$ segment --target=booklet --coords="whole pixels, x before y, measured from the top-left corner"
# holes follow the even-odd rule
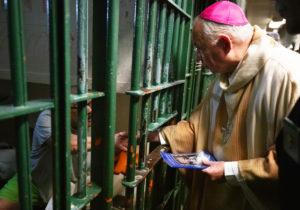
[[[161,152],[161,155],[165,161],[170,167],[177,168],[185,168],[200,169],[204,169],[208,167],[202,164],[202,160],[216,161],[216,160],[213,156],[213,155],[208,152],[202,151],[198,152],[190,153],[167,153]]]

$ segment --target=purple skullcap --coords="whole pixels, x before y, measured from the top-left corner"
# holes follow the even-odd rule
[[[200,15],[201,18],[204,19],[223,24],[230,25],[244,25],[248,24],[248,22],[241,8],[237,5],[236,4],[229,1],[220,1],[211,5],[204,10]]]

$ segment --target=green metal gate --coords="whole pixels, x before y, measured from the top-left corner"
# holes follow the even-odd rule
[[[22,0],[8,0],[8,17],[11,75],[13,86],[14,104],[7,106],[0,106],[0,120],[14,118],[16,122],[17,144],[17,166],[19,186],[19,197],[21,209],[32,209],[30,186],[29,137],[28,115],[47,109],[52,109],[53,166],[54,170],[53,190],[54,194],[54,209],[72,209],[79,209],[91,202],[91,209],[111,209],[113,191],[114,141],[116,110],[116,75],[118,58],[119,0],[101,1],[93,1],[93,36],[92,91],[87,91],[88,51],[88,1],[77,0],[78,19],[77,32],[78,94],[70,94],[70,67],[71,63],[70,52],[70,2],[66,0],[49,0],[50,71],[51,97],[46,100],[27,100],[26,59],[23,24]],[[186,190],[177,170],[169,168],[161,161],[160,150],[168,151],[167,146],[147,145],[147,136],[149,132],[171,123],[188,118],[192,110],[198,105],[200,98],[201,65],[195,65],[194,52],[191,41],[191,30],[194,10],[200,6],[194,0],[135,0],[135,24],[134,47],[132,62],[131,90],[126,92],[130,97],[129,142],[127,172],[123,184],[126,188],[126,209],[179,209],[185,200]],[[74,195],[70,196],[70,104],[78,102],[78,136],[80,172],[78,192]],[[87,100],[92,100],[93,111],[92,142],[91,183],[86,183],[87,127]],[[137,140],[136,136],[138,128],[140,130],[139,163],[135,166]],[[144,40],[146,27],[147,40]]]
[[[191,30],[194,13],[194,1],[176,0],[151,0],[147,1],[143,0],[137,0],[135,14],[135,32],[134,47],[132,63],[131,90],[126,93],[130,95],[130,110],[129,133],[130,137],[126,177],[122,183],[126,188],[126,209],[180,209],[186,194],[184,186],[177,170],[171,169],[161,160],[160,151],[168,151],[167,147],[163,146],[151,145],[148,149],[147,138],[148,133],[170,123],[175,123],[176,121],[188,118],[191,112],[199,103],[200,74],[201,67],[195,70],[194,51],[191,40]],[[139,156],[138,166],[135,168],[136,146],[136,137],[138,126],[140,133]],[[144,34],[144,27],[146,27],[147,35],[146,41],[143,40]],[[145,58],[142,57],[144,45],[145,47]],[[139,106],[141,106],[141,114],[139,118]],[[140,83],[142,77],[142,86]]]
[[[30,182],[31,182],[29,156],[29,136],[28,115],[47,109],[52,109],[53,166],[54,172],[53,188],[54,194],[54,209],[72,209],[80,209],[90,202],[93,209],[110,209],[112,204],[112,183],[114,147],[116,93],[115,87],[116,81],[117,54],[118,44],[118,29],[119,1],[94,1],[94,25],[93,30],[94,42],[93,77],[93,91],[87,92],[87,42],[87,23],[87,9],[88,1],[77,0],[78,14],[77,38],[78,42],[77,56],[78,70],[78,94],[70,95],[70,66],[71,62],[70,55],[70,2],[66,0],[58,1],[54,0],[49,2],[50,75],[51,79],[51,98],[46,100],[36,100],[28,101],[27,96],[26,61],[23,22],[22,0],[7,0],[9,36],[9,48],[14,101],[12,105],[7,105],[0,106],[0,120],[14,118],[16,122],[15,128],[17,136],[17,165],[19,189],[19,200],[21,209],[32,209]],[[74,196],[70,196],[70,103],[78,102],[78,112],[79,122],[78,139],[80,171],[78,192]],[[92,183],[86,183],[87,126],[86,122],[87,116],[86,105],[91,98],[93,106],[92,149]]]

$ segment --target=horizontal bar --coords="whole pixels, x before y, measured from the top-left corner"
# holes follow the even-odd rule
[[[162,145],[161,145],[157,147],[147,156],[146,161],[146,169],[144,170],[136,170],[135,181],[129,182],[127,182],[125,178],[122,182],[122,183],[125,187],[134,188],[138,186],[148,175],[152,170],[156,164],[160,161],[162,157],[161,158],[160,152],[167,152],[171,149],[169,147]]]
[[[185,73],[185,78],[191,77],[193,75],[191,73],[187,73],[186,75]]]
[[[148,131],[153,131],[157,129],[164,124],[176,116],[177,116],[178,112],[177,114],[177,111],[176,111],[171,114],[167,114],[162,117],[159,117],[157,120],[157,122],[151,123],[150,123],[148,127]]]
[[[81,198],[78,198],[75,193],[75,195],[71,197],[71,210],[77,210],[81,209],[85,206],[92,200],[99,195],[102,190],[100,187],[95,184],[91,183],[89,183],[87,187],[87,193],[85,197]]]
[[[182,120],[186,120],[187,116],[187,113],[183,113],[181,119]]]
[[[127,91],[125,92],[129,95],[138,96],[144,96],[148,94],[149,94],[169,88],[175,86],[184,84],[185,80],[178,80],[176,81],[171,83],[163,84],[155,86],[152,86],[148,88],[143,88],[139,90],[134,90]]]
[[[165,0],[166,2],[170,4],[173,8],[185,16],[185,18],[190,19],[191,19],[191,16],[178,6],[174,1],[170,0]]]
[[[12,105],[4,105],[0,106],[0,120],[8,119],[9,118],[13,118],[18,116],[25,115],[33,113],[42,111],[48,109],[53,108],[54,106],[53,101],[50,99],[40,99],[38,100],[34,100],[26,102],[27,103],[23,106],[16,106],[16,107]]]
[[[205,72],[206,71],[202,71],[202,75],[209,75],[207,76],[213,75],[213,73],[209,71]]]
[[[71,94],[71,103],[86,101],[86,100],[91,99],[97,98],[105,96],[105,93],[104,92],[92,91],[87,93],[81,94]]]
[[[25,106],[18,106],[16,107],[12,105],[1,105],[0,108],[0,120],[17,117],[17,116],[26,115],[33,113],[42,111],[48,109],[54,108],[53,101],[52,99],[41,99],[37,100],[27,101]],[[84,101],[90,99],[97,98],[105,96],[106,95],[102,92],[93,91],[86,94],[76,94],[78,95],[72,94],[71,97],[71,103]]]

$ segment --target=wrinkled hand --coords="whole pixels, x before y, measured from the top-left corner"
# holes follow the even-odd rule
[[[118,154],[122,151],[123,151],[127,152],[128,144],[128,133],[123,131],[123,132],[116,133],[115,136],[115,153]]]
[[[212,181],[224,182],[225,181],[224,170],[224,161],[213,161],[203,160],[202,163],[207,166],[209,166],[206,169],[202,170],[202,172],[208,175]]]

